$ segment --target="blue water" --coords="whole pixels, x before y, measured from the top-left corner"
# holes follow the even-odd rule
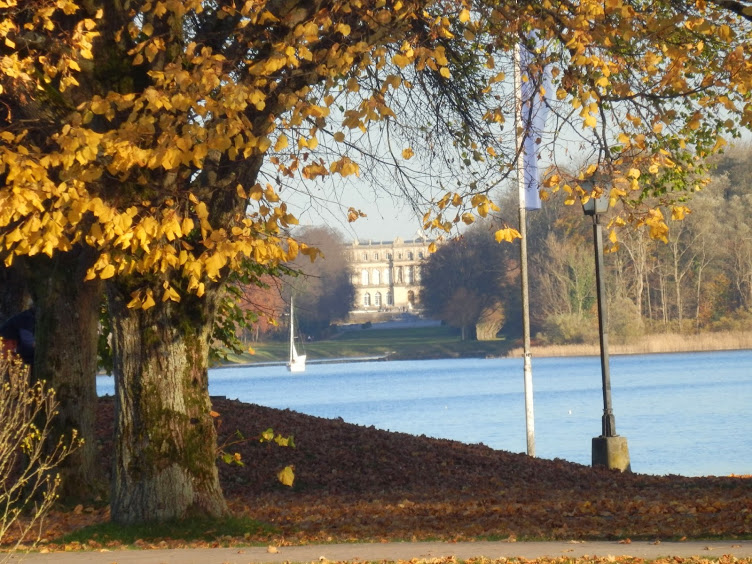
[[[309,365],[304,374],[290,375],[284,366],[218,369],[210,371],[210,393],[275,408],[288,408],[308,414],[391,430],[476,443],[514,452],[526,451],[522,359],[448,359],[427,361],[404,361]],[[611,357],[612,400],[617,433],[627,437],[633,471],[652,474],[715,475],[752,474],[752,351],[622,356]],[[533,374],[536,456],[543,458],[559,458],[590,465],[591,438],[600,434],[603,409],[600,362],[597,357],[533,359]],[[113,393],[112,378],[99,377],[99,394]]]

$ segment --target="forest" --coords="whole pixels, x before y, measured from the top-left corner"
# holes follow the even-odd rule
[[[682,218],[667,216],[668,230],[663,238],[651,237],[650,231],[638,221],[622,224],[614,220],[606,232],[611,234],[605,257],[607,298],[609,306],[609,334],[619,343],[644,334],[742,330],[752,328],[752,225],[748,206],[752,205],[750,145],[740,144],[715,159],[708,183],[699,191],[686,195],[687,212]],[[528,239],[531,323],[534,337],[542,344],[597,343],[597,322],[592,224],[579,205],[565,205],[564,198],[554,195],[546,200],[541,209],[528,214]],[[459,328],[475,327],[484,307],[500,303],[505,313],[501,333],[514,339],[519,331],[519,251],[503,242],[494,250],[493,233],[503,217],[512,223],[518,195],[513,189],[500,197],[501,215],[470,227],[460,237],[446,241],[428,260],[424,269],[422,300],[427,314]],[[612,211],[605,222],[617,215]]]
[[[752,205],[752,165],[748,164],[752,147],[742,143],[716,158],[706,186],[686,197],[687,214],[680,218],[667,217],[668,230],[664,239],[651,237],[649,230],[637,222],[620,225],[614,221],[607,233],[612,233],[605,257],[607,298],[609,306],[609,333],[617,343],[646,334],[745,330],[752,327],[752,225],[747,206]],[[493,240],[495,230],[517,207],[515,190],[499,195],[500,212],[446,239],[438,246],[437,252],[427,257],[422,272],[422,313],[457,327],[463,335],[484,339],[493,338],[499,333],[514,340],[519,334],[519,251],[517,245]],[[534,337],[542,344],[596,343],[597,339],[596,295],[591,221],[585,217],[579,205],[566,205],[563,198],[555,195],[546,200],[541,210],[528,214],[528,244],[531,296],[531,322]],[[290,264],[292,274],[264,287],[245,288],[242,307],[268,313],[258,318],[250,330],[253,340],[286,336],[284,327],[269,321],[282,319],[291,292],[301,297],[299,313],[302,332],[320,337],[331,334],[333,324],[347,320],[354,293],[348,263],[343,259],[346,241],[342,234],[328,226],[297,229],[297,238],[326,251],[320,261],[298,260]],[[492,318],[495,322],[493,334],[477,327]]]
[[[621,341],[646,333],[688,333],[700,331],[743,330],[752,327],[752,225],[748,207],[752,202],[752,186],[750,179],[749,146],[740,146],[718,158],[710,182],[686,201],[689,212],[682,218],[666,217],[668,229],[664,239],[651,237],[647,229],[629,225],[614,227],[615,243],[605,257],[607,272],[606,285],[609,307],[609,334]],[[596,304],[591,220],[583,215],[579,206],[563,206],[558,198],[551,198],[541,211],[530,214],[531,315],[543,341],[556,343],[596,341]]]

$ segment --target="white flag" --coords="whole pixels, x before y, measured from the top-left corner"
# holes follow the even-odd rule
[[[520,75],[523,79],[521,83],[522,123],[525,133],[523,144],[523,161],[525,192],[525,207],[529,210],[541,209],[540,190],[541,186],[538,162],[540,154],[539,149],[546,122],[548,108],[545,102],[545,97],[550,89],[550,77],[548,72],[534,70],[530,68],[533,59],[533,55],[522,45],[520,51]]]

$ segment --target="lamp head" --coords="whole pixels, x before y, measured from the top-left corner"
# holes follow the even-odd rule
[[[608,194],[604,192],[598,198],[590,197],[587,201],[582,204],[584,213],[589,216],[598,215],[607,212],[610,204],[610,198]]]

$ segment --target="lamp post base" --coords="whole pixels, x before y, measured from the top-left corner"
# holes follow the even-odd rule
[[[604,466],[610,469],[615,469],[624,472],[631,472],[631,467],[628,446],[626,437],[618,436],[610,436],[608,437],[600,436],[592,439],[592,466]]]

